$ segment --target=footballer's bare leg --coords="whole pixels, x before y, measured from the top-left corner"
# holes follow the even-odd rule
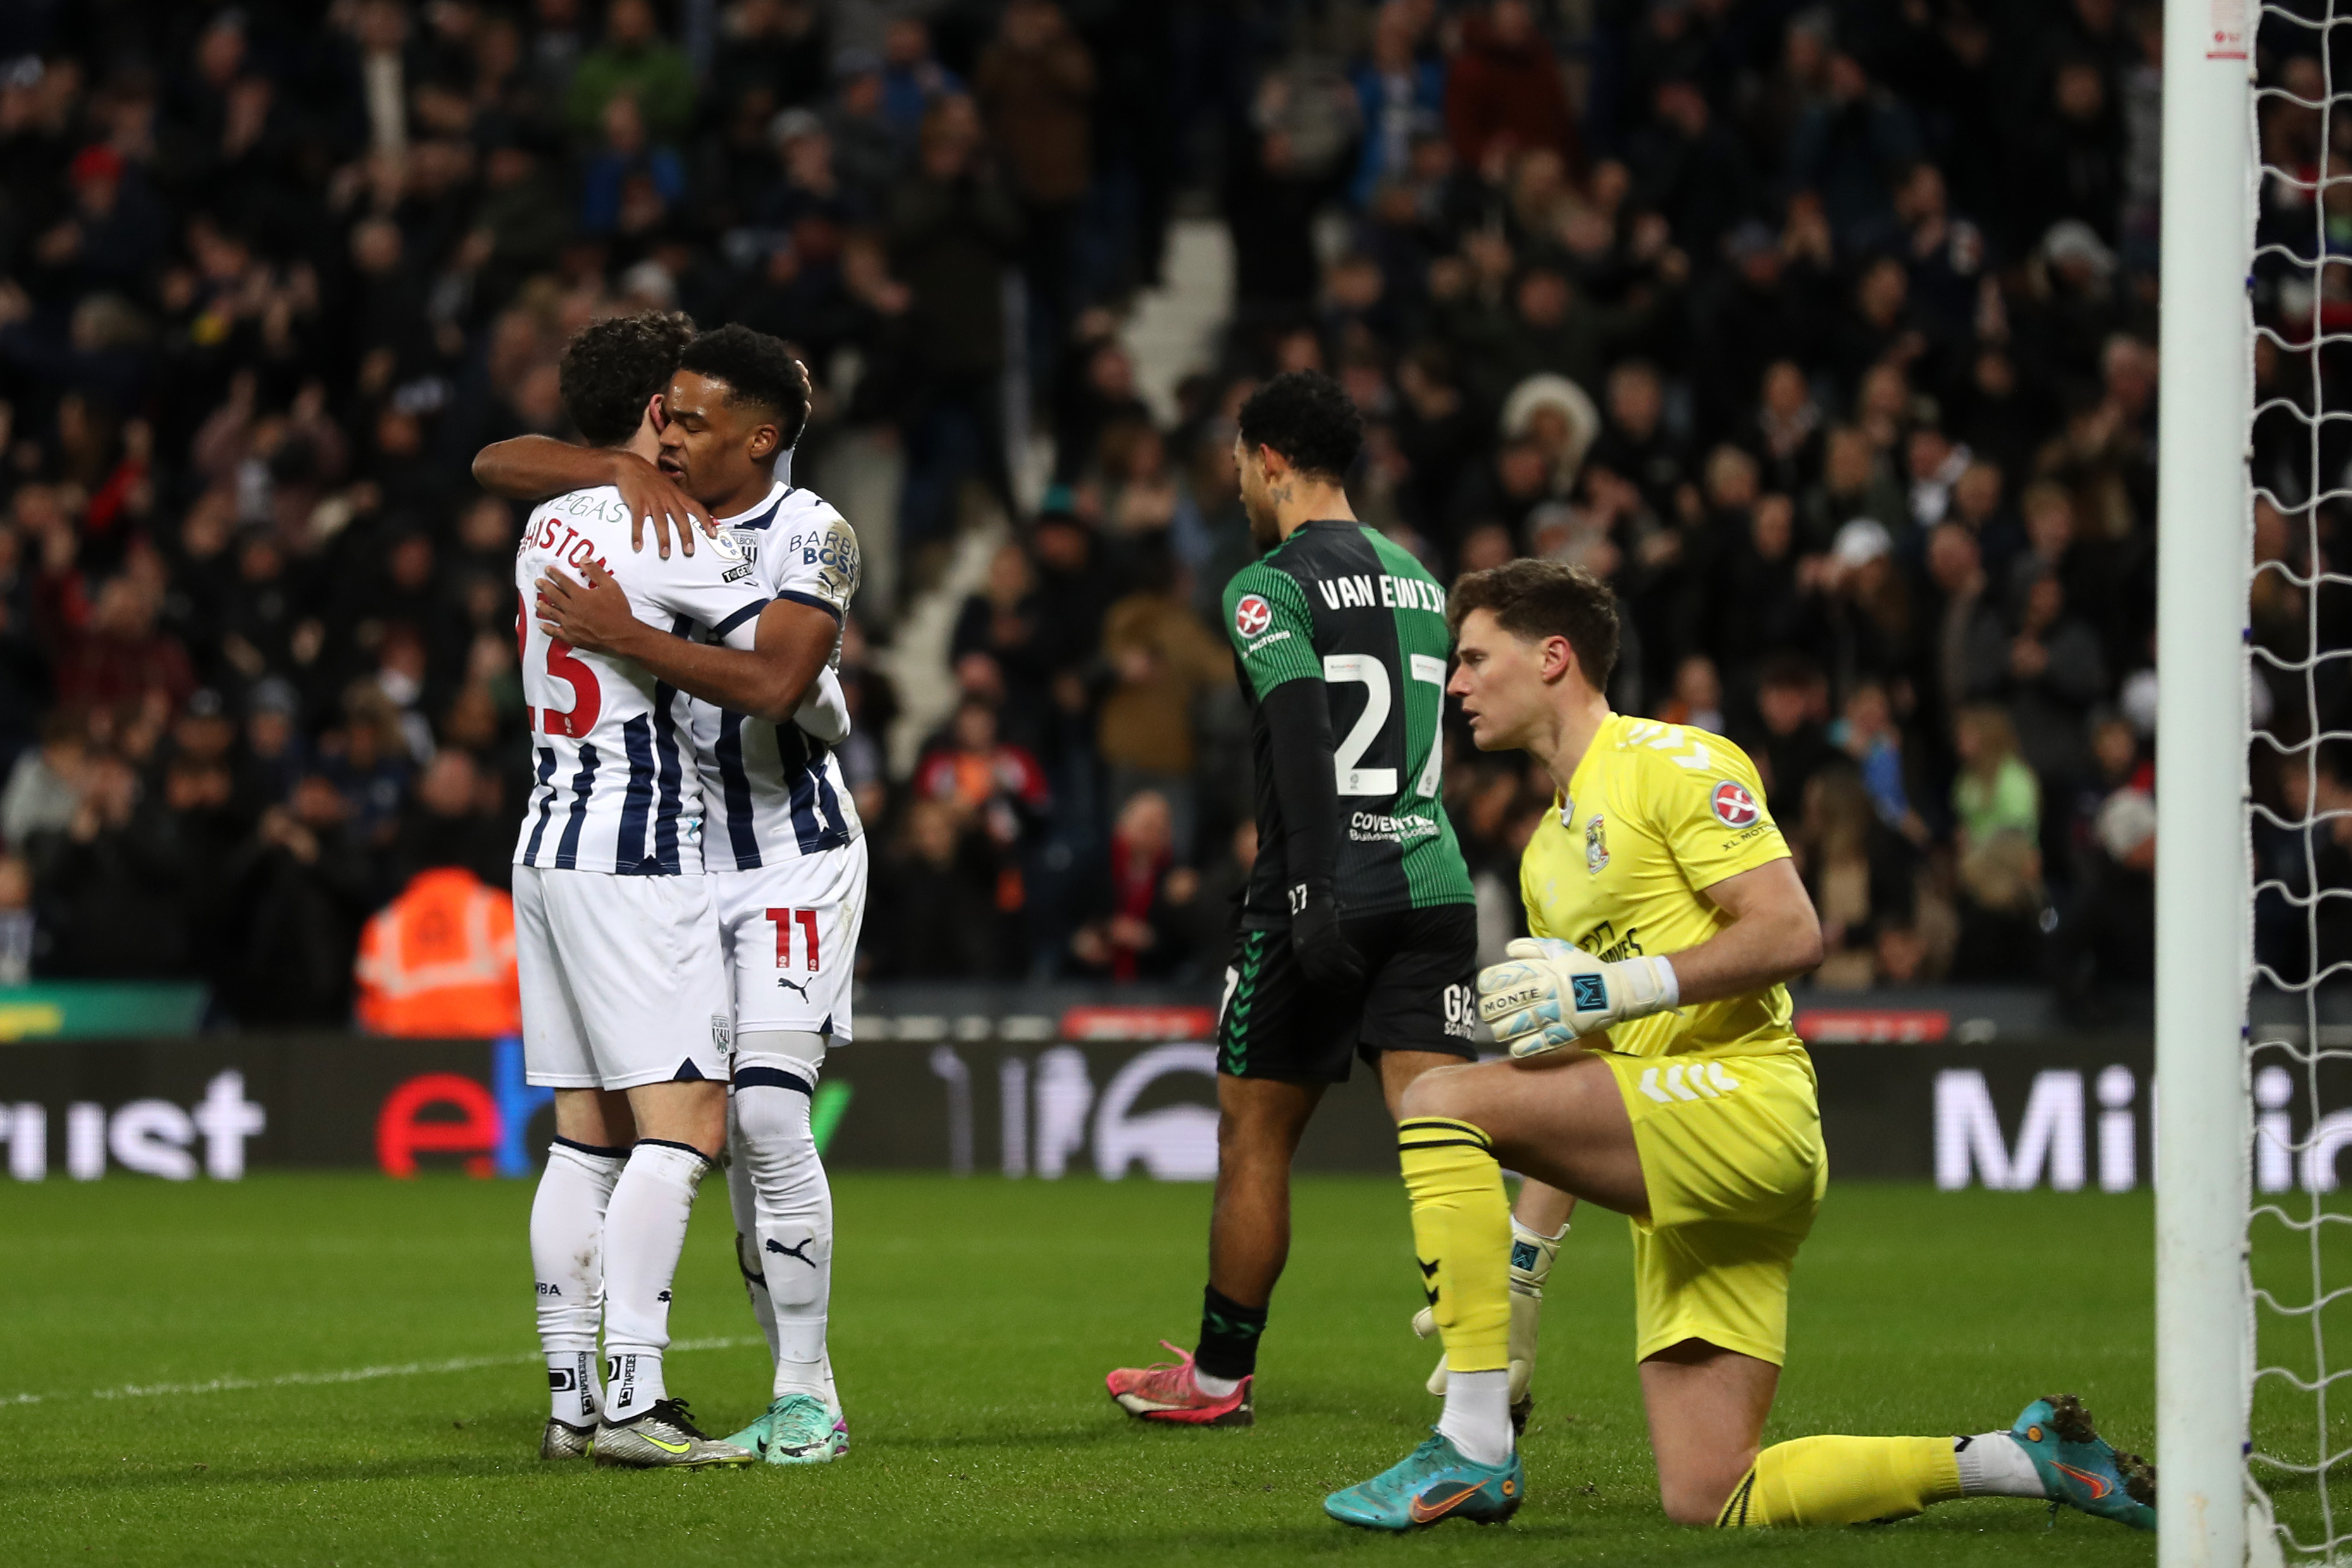
[[[671,1289],[698,1186],[725,1145],[726,1085],[719,1082],[698,1080],[635,1086],[626,1092],[639,1135],[614,1188],[605,1225],[604,1410],[594,1445],[597,1463],[639,1466],[691,1466],[752,1462],[748,1452],[705,1437],[667,1390],[663,1369]]]
[[[1780,1368],[1770,1363],[1695,1338],[1671,1345],[1643,1360],[1639,1368],[1664,1510],[1675,1523],[1702,1526],[1714,1525],[1727,1500],[1756,1461],[1763,1428],[1776,1394]]]
[[[1463,1065],[1464,1058],[1456,1053],[1407,1051],[1389,1051],[1381,1053],[1379,1059],[1381,1087],[1385,1104],[1392,1120],[1402,1119],[1404,1092],[1426,1072],[1444,1068]]]
[[[724,1146],[726,1135],[726,1084],[700,1080],[650,1083],[627,1089],[626,1101],[641,1139],[678,1145],[696,1150],[714,1164]]]
[[[1286,1263],[1290,1239],[1289,1177],[1296,1148],[1327,1086],[1319,1082],[1219,1074],[1219,1164],[1210,1227],[1210,1291],[1257,1313],[1258,1324]]]
[[[635,1134],[625,1094],[589,1088],[554,1089],[555,1137],[534,1197],[530,1223],[538,1330],[547,1362],[551,1410],[540,1453],[544,1459],[585,1458],[603,1406],[595,1346],[604,1307],[604,1238],[608,1205]]]

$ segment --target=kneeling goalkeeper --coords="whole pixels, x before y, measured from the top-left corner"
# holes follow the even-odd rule
[[[1906,1516],[1948,1498],[1991,1494],[2062,1500],[2096,1515],[2153,1529],[2153,1469],[2107,1447],[2073,1396],[2034,1401],[2009,1431],[1953,1437],[1811,1437],[1758,1450],[1785,1354],[1789,1277],[1823,1194],[1827,1170],[1811,1063],[1793,1030],[1787,981],[1820,962],[1819,922],[1746,755],[1712,734],[1612,714],[1603,694],[1617,652],[1618,619],[1611,590],[1580,571],[1551,561],[1520,560],[1463,579],[1449,606],[1460,663],[1450,683],[1481,750],[1524,748],[1549,767],[1559,793],[1521,862],[1530,938],[1479,976],[1480,1010],[1513,1059],[1431,1071],[1405,1091],[1399,1140],[1424,1289],[1446,1350],[1445,1412],[1431,1438],[1389,1471],[1326,1499],[1332,1517],[1363,1527],[1402,1531],[1453,1516],[1496,1521],[1517,1511],[1527,1484],[1508,1414],[1510,1223],[1503,1166],[1632,1219],[1639,1367],[1664,1510],[1677,1522],[1737,1527],[1834,1525]]]

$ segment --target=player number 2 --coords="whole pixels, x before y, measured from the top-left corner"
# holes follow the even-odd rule
[[[1330,654],[1323,660],[1326,683],[1358,683],[1366,688],[1365,707],[1335,751],[1336,791],[1342,796],[1395,797],[1398,790],[1398,772],[1395,768],[1361,767],[1361,759],[1383,730],[1393,704],[1388,666],[1374,656],[1360,654]],[[1409,661],[1410,678],[1436,687],[1431,706],[1431,724],[1424,765],[1415,782],[1415,793],[1425,800],[1436,797],[1442,778],[1441,727],[1445,675],[1444,661],[1426,654],[1412,654]]]
[[[816,910],[807,909],[769,908],[763,914],[776,928],[776,966],[781,968],[790,967],[791,929],[796,924],[802,932],[805,970],[814,973],[819,968],[818,930]]]

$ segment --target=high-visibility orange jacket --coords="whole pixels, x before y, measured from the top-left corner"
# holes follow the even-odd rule
[[[399,1036],[442,1038],[488,1038],[520,1030],[520,1000],[511,900],[462,868],[446,867],[420,872],[396,898],[370,920],[362,935],[356,965],[359,1024],[369,1032]]]

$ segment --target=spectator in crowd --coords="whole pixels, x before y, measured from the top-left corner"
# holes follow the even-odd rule
[[[607,122],[608,109],[616,99],[634,102],[646,131],[657,136],[672,136],[687,129],[694,112],[696,85],[685,55],[661,38],[650,0],[612,0],[605,16],[605,36],[602,46],[582,57],[571,73],[565,110],[573,130],[583,132]]]
[[[1580,152],[1557,58],[1526,0],[1497,0],[1476,10],[1464,23],[1462,49],[1454,58],[1445,89],[1444,115],[1455,158],[1467,168],[1489,172],[1518,152],[1545,148],[1562,155],[1573,166]]]
[[[425,839],[416,857],[422,863],[390,903],[370,918],[362,931],[355,970],[358,996],[355,1018],[360,1028],[371,1033],[426,1038],[480,1038],[518,1032],[521,1026],[512,904],[507,893],[489,887],[458,858],[470,847],[454,834]],[[446,822],[470,810],[471,772],[461,753],[445,753],[423,779],[418,793],[433,814]]]
[[[957,489],[966,477],[980,476],[1009,498],[1009,479],[997,434],[1002,417],[1000,380],[1004,361],[1002,267],[1016,256],[1021,235],[1021,214],[982,159],[981,130],[970,99],[940,99],[923,117],[913,170],[891,195],[888,212],[892,270],[911,292],[908,323],[920,393],[920,411],[908,418],[909,465],[899,517],[899,539],[908,547],[942,539],[951,525]]]
[[[45,721],[39,747],[20,755],[8,778],[5,794],[0,794],[0,838],[10,850],[20,851],[40,834],[60,831],[73,823],[80,812],[89,773],[88,727],[85,716],[78,710],[62,707],[53,711]]]
[[[950,800],[919,797],[907,810],[900,841],[878,857],[866,925],[876,977],[919,979],[978,979],[1002,977],[998,879],[992,868],[993,856],[982,831],[959,825],[960,816]]]
[[[1071,293],[1076,209],[1089,184],[1089,110],[1097,88],[1093,57],[1054,0],[1009,0],[996,38],[982,56],[973,85],[991,133],[1006,162],[1023,213],[1023,263],[1034,314],[1031,341],[1038,363],[1050,363],[1059,345],[1062,327],[1075,314]]]
[[[1146,789],[1158,796],[1176,853],[1188,859],[1192,852],[1196,812],[1192,785],[1199,752],[1193,719],[1194,704],[1206,688],[1232,678],[1229,647],[1207,630],[1177,591],[1175,568],[1162,547],[1139,575],[1138,590],[1114,603],[1104,619],[1102,651],[1115,683],[1098,709],[1097,745],[1107,768],[1114,808]]]
[[[1186,917],[1202,887],[1198,871],[1178,864],[1170,802],[1155,790],[1141,789],[1129,796],[1116,815],[1097,915],[1078,928],[1070,944],[1080,968],[1119,982],[1190,975],[1193,961]]]
[[[1883,966],[1898,968],[1916,927],[1918,857],[1911,845],[1887,824],[1863,773],[1848,764],[1832,764],[1809,779],[1796,839],[1807,887],[1822,919],[1826,956],[1815,977],[1819,985],[1838,989],[1865,989],[1876,980]]]
[[[2043,904],[2041,785],[2019,752],[2016,730],[2006,711],[1986,704],[1962,710],[1956,726],[1955,748],[1961,768],[1952,786],[1962,915],[1954,974],[1957,978],[1991,980],[2037,973],[2038,919]]]

